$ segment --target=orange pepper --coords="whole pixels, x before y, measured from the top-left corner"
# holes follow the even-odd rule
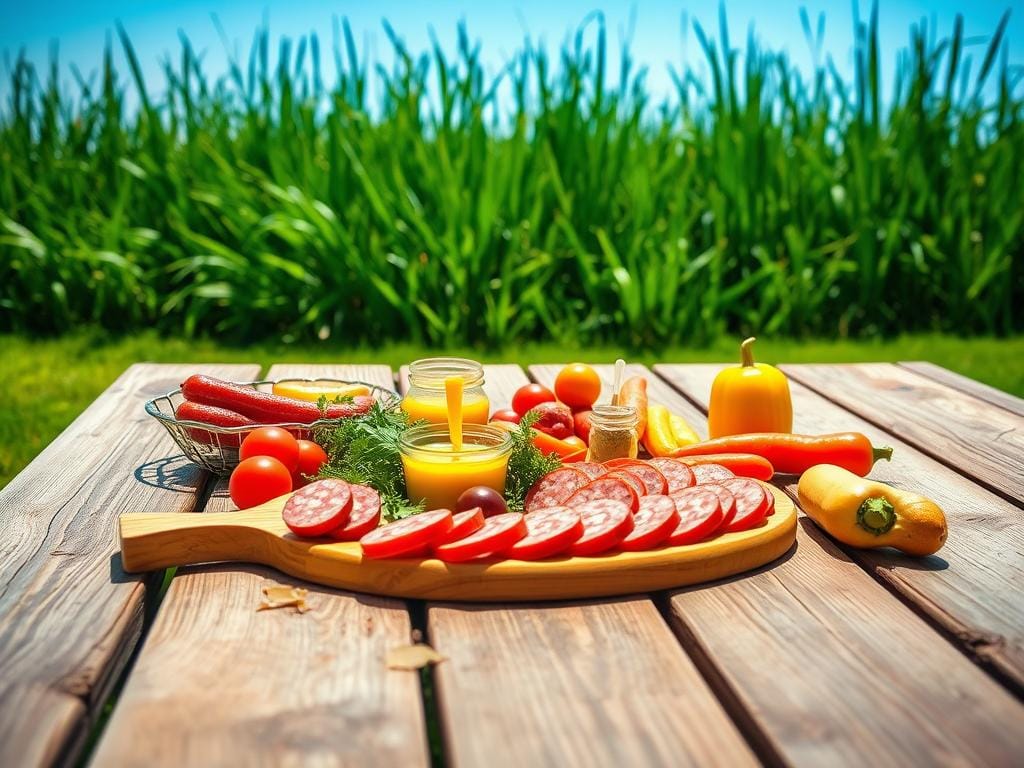
[[[709,404],[708,419],[708,430],[710,439],[731,435],[766,432],[787,433],[792,431],[792,405],[788,382],[784,374],[773,366],[754,362],[752,348],[754,337],[745,340],[741,346],[742,366],[721,370],[713,382]]]

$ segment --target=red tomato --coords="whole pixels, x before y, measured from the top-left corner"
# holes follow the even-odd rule
[[[324,450],[315,442],[306,440],[298,440],[299,454],[297,470],[293,474],[293,487],[298,488],[308,483],[304,476],[313,476],[317,475],[322,465],[327,462],[328,457]]]
[[[292,491],[292,477],[287,467],[277,459],[267,456],[253,456],[240,462],[231,475],[229,481],[229,496],[240,510],[253,507]]]
[[[554,385],[554,389],[558,399],[574,410],[589,409],[597,400],[601,392],[601,381],[596,371],[589,366],[581,363],[574,363],[564,367],[557,376]]]
[[[522,416],[512,409],[508,409],[503,409],[496,411],[491,417],[491,421],[496,420],[509,422],[518,424]]]
[[[239,456],[242,460],[259,456],[268,456],[276,459],[285,466],[290,473],[294,473],[299,466],[299,445],[297,440],[290,432],[278,427],[260,427],[249,433],[240,446]]]
[[[516,391],[512,399],[512,409],[521,417],[532,408],[542,403],[549,402],[554,402],[556,398],[553,392],[540,384],[532,383],[521,387]]]
[[[576,436],[583,440],[585,444],[589,444],[589,438],[591,427],[591,418],[592,412],[588,410],[576,412],[573,417],[574,421],[574,429]]]

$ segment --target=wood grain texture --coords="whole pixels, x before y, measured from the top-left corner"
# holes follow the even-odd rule
[[[1024,416],[1024,399],[950,370],[926,361],[901,361],[899,365],[920,375],[998,406],[1019,416]]]
[[[975,484],[895,437],[877,428],[798,383],[791,381],[795,430],[816,434],[850,430],[864,432],[875,443],[894,447],[893,462],[877,462],[870,477],[919,492],[936,501],[946,513],[950,533],[945,547],[934,557],[923,559],[906,557],[894,551],[873,551],[844,548],[847,553],[948,634],[964,651],[1024,694],[1024,603],[1019,596],[1024,593],[1024,515],[1016,506]],[[711,382],[721,366],[713,365],[656,366],[658,373],[689,393],[706,409]],[[785,490],[796,498],[796,478],[790,478]]]
[[[458,607],[433,604],[428,605],[428,630],[432,644],[449,659],[435,669],[442,728],[450,764],[457,766],[589,766],[714,764],[735,766],[751,764],[753,758],[746,744],[648,599],[638,599],[575,605]],[[528,381],[519,366],[487,366],[485,372],[492,411],[508,405],[514,390]]]
[[[169,589],[96,754],[95,765],[179,766],[303,765],[424,765],[429,763],[418,674],[385,669],[386,651],[410,643],[411,624],[404,602],[346,593],[289,579],[273,569],[233,565],[181,569]],[[383,366],[315,366],[281,365],[270,368],[270,377],[319,376],[352,379],[393,387],[390,368]],[[310,612],[300,615],[289,609],[256,612],[263,585],[297,583],[309,589]],[[221,486],[205,507],[208,513],[223,512],[233,507]]]
[[[205,474],[184,459],[164,429],[143,412],[144,400],[176,388],[187,375],[199,371],[224,377],[245,378],[259,372],[256,365],[139,365],[130,367],[0,493],[0,707],[0,765],[46,765],[58,761],[72,761],[83,744],[97,709],[134,649],[141,632],[146,585],[141,577],[125,575],[117,558],[116,520],[123,509],[156,505],[169,511],[192,512],[197,490],[206,480]]]
[[[1020,752],[1024,706],[956,650],[896,598],[840,552],[809,521],[798,530],[797,545],[791,556],[754,574],[676,593],[670,603],[679,635],[736,717],[748,720],[757,731],[753,739],[763,753],[797,765],[1011,764]],[[665,403],[700,431],[706,429],[704,414],[659,377],[649,380],[650,400]],[[710,388],[699,384],[685,390],[696,399],[706,398]],[[553,374],[548,369],[530,368],[541,380]],[[611,367],[600,367],[601,376],[610,378]]]
[[[1024,505],[1024,417],[887,362],[836,366],[822,365],[781,366],[787,375],[878,427],[896,435],[923,452],[1019,505]]]

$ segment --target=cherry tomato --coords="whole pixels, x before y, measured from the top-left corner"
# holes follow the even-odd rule
[[[556,399],[553,392],[540,384],[532,383],[521,387],[516,391],[512,399],[512,409],[521,417],[529,410],[539,404],[546,402],[552,402]]]
[[[563,442],[570,445],[575,446],[576,450],[586,450],[588,446],[581,438],[574,435],[562,439]]]
[[[487,486],[474,486],[463,492],[456,501],[456,511],[459,512],[475,508],[480,508],[486,518],[507,512],[506,502],[500,493]]]
[[[297,440],[290,432],[278,427],[260,427],[249,433],[240,446],[239,457],[243,460],[258,456],[268,456],[276,459],[284,465],[290,473],[294,473],[299,466],[299,445]]]
[[[503,409],[496,411],[491,417],[491,421],[496,420],[514,423],[519,423],[521,416],[514,409],[508,408],[510,409]]]
[[[316,476],[322,465],[327,462],[328,457],[324,450],[315,442],[306,440],[298,440],[299,454],[297,470],[293,473],[293,485],[296,489],[308,483],[304,476]]]
[[[240,462],[231,475],[229,481],[229,496],[239,509],[245,509],[253,507],[292,491],[292,477],[287,467],[277,459],[267,456],[253,456]]]
[[[590,366],[580,363],[574,363],[564,367],[557,376],[554,385],[555,393],[559,401],[564,403],[574,410],[589,409],[597,400],[601,392],[601,381],[596,371]]]

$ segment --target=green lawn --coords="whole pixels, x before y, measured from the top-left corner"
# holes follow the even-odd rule
[[[178,362],[189,361],[256,362],[265,367],[275,362],[376,362],[397,366],[432,352],[412,345],[390,345],[379,348],[343,349],[326,345],[300,347],[266,344],[241,348],[205,341],[163,340],[153,334],[113,339],[89,332],[52,340],[34,340],[16,336],[0,336],[0,355],[4,372],[0,385],[0,488],[7,483],[127,366],[136,361]],[[886,341],[851,342],[759,340],[758,358],[765,362],[833,362],[927,360],[1024,397],[1024,337],[1005,339],[961,339],[942,336],[914,336]],[[657,352],[632,353],[616,348],[593,348],[568,352],[561,344],[536,345],[491,352],[469,349],[446,349],[445,353],[469,356],[488,362],[568,362],[568,358],[596,362],[609,362],[620,356],[636,362],[713,362],[738,359],[736,342],[723,340],[708,348],[675,348]]]

